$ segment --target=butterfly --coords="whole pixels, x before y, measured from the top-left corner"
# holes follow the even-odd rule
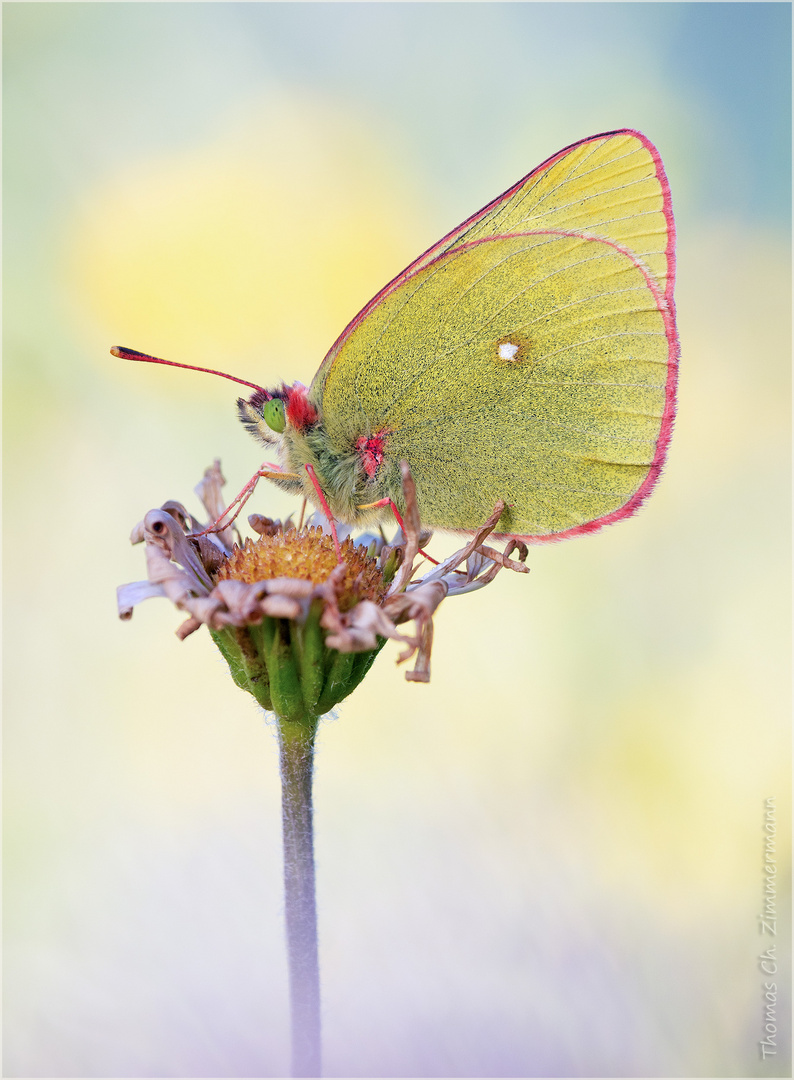
[[[297,382],[238,399],[239,416],[248,430],[278,455],[280,467],[261,471],[286,490],[323,504],[335,520],[364,527],[404,506],[400,462],[410,465],[423,526],[473,533],[501,502],[505,503],[495,532],[534,543],[585,534],[634,513],[658,481],[672,433],[679,351],[673,298],[675,233],[669,186],[659,153],[642,133],[626,129],[591,136],[558,152],[437,242],[389,283],[350,322],[333,345],[308,388]]]

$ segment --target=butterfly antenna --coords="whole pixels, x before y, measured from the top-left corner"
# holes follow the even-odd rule
[[[218,370],[165,360],[125,347],[115,346],[110,349],[111,354],[123,359],[146,362],[177,367],[200,372],[212,374],[251,388],[264,394],[269,399],[272,395],[261,386]]]

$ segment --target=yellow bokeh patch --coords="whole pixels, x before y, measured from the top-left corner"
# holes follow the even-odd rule
[[[69,307],[92,336],[184,361],[221,368],[265,384],[283,377],[308,379],[348,319],[383,280],[397,272],[422,240],[405,226],[419,216],[395,179],[393,164],[361,120],[329,105],[306,99],[252,110],[218,137],[123,166],[90,194],[70,228],[64,279],[70,282]]]

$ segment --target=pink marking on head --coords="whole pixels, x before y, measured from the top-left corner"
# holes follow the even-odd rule
[[[364,469],[369,479],[373,479],[384,459],[386,437],[390,432],[383,430],[369,436],[361,435],[354,445],[355,450],[359,455]]]
[[[296,430],[301,431],[317,423],[318,417],[317,409],[307,399],[307,388],[295,383],[292,387],[286,388],[286,416],[288,421]]]

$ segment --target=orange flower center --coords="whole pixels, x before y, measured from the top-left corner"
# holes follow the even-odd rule
[[[293,530],[283,533],[262,536],[256,540],[246,539],[242,548],[235,546],[231,554],[214,575],[215,581],[232,579],[250,583],[281,577],[297,578],[310,581],[316,585],[324,583],[338,564],[332,539],[319,528],[314,527],[300,532]],[[348,538],[341,543],[341,551],[345,572],[337,587],[339,610],[347,610],[363,598],[379,602],[385,597],[388,587],[378,566],[376,559],[368,556],[365,548],[356,545]]]

